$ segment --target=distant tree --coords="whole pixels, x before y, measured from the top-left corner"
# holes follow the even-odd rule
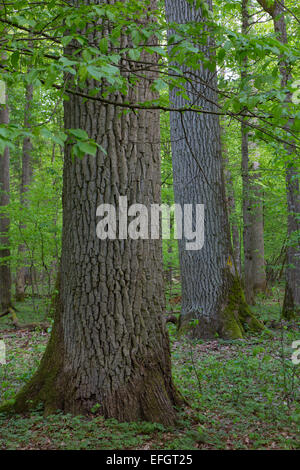
[[[260,183],[261,175],[259,171],[260,165],[259,161],[254,161],[250,168],[250,189],[251,199],[250,216],[251,238],[251,268],[250,275],[247,279],[251,284],[251,288],[254,295],[259,292],[265,292],[266,288],[266,274],[264,248],[264,229],[263,198],[262,189]],[[247,288],[247,281],[245,283]]]
[[[239,227],[237,221],[237,211],[236,206],[234,189],[233,180],[232,174],[229,167],[229,159],[228,150],[224,140],[225,140],[225,131],[222,125],[221,132],[223,140],[222,145],[222,152],[224,163],[225,173],[226,192],[226,196],[227,206],[231,229],[232,244],[233,248],[234,259],[238,273],[241,277],[242,270],[241,265],[241,249]]]
[[[289,157],[286,164],[286,181],[287,195],[288,217],[288,233],[289,241],[287,249],[286,285],[282,316],[289,319],[296,315],[300,315],[300,216],[300,196],[299,173],[299,159],[296,155],[296,149],[290,146],[285,148]],[[288,43],[287,29],[285,15],[286,11],[285,7],[284,0],[276,1],[258,0],[258,2],[266,12],[268,12],[273,19],[274,27],[278,40],[284,45]],[[279,66],[281,77],[281,86],[283,90],[287,90],[287,86],[291,84],[292,78],[289,63],[279,56]],[[289,90],[286,94],[286,103],[292,102],[292,94]],[[285,128],[289,129],[291,122],[290,120]]]
[[[243,196],[243,237],[244,259],[244,274],[245,294],[247,303],[251,304],[255,304],[255,292],[264,291],[266,287],[266,277],[265,270],[264,247],[263,210],[258,181],[258,173],[254,172],[249,157],[250,150],[256,145],[250,141],[251,135],[247,124],[248,118],[243,118],[241,126],[242,138],[242,144],[241,148],[242,154],[242,160],[241,164],[242,172]],[[250,26],[249,0],[242,0],[242,34],[248,35]],[[251,74],[249,61],[247,55],[244,56],[242,65],[241,74],[241,79],[248,83],[252,89],[249,75]]]
[[[10,219],[5,211],[10,201],[10,159],[9,148],[5,147],[0,154],[0,304],[1,306],[0,313],[5,313],[10,309],[12,301],[11,298],[11,280],[10,259],[9,236]],[[4,81],[2,83],[3,87],[2,92],[0,108],[0,124],[9,124],[9,114],[7,94]]]
[[[31,160],[32,144],[30,136],[25,136],[23,140],[22,159],[22,169],[20,193],[21,204],[24,206],[27,205],[26,195],[32,178],[32,164]],[[26,272],[28,271],[25,266],[20,266],[16,272],[16,301],[23,301],[25,296],[25,290]],[[32,84],[27,84],[25,92],[25,101],[24,124],[24,129],[30,129],[31,125],[31,109],[33,97],[33,88]],[[19,255],[26,253],[26,246],[23,242],[18,248]],[[20,230],[22,231],[25,227],[21,223]]]
[[[251,329],[261,329],[262,325],[254,318],[248,309],[234,264],[226,202],[221,150],[220,131],[217,102],[217,82],[216,71],[202,65],[195,71],[186,66],[177,64],[175,55],[174,62],[184,75],[192,80],[186,82],[185,89],[188,99],[176,87],[170,90],[170,102],[176,108],[184,108],[189,101],[203,109],[203,114],[194,112],[171,112],[170,118],[172,146],[175,202],[180,205],[189,204],[194,205],[194,216],[196,204],[205,204],[205,243],[201,250],[190,251],[186,249],[186,239],[179,240],[179,250],[182,286],[182,307],[180,325],[181,329],[190,328],[190,322],[194,324],[191,333],[194,337],[213,338],[217,335],[226,338],[242,338],[245,325]],[[197,22],[199,26],[199,51],[203,52],[207,62],[214,57],[214,40],[205,24],[206,17],[204,11],[191,5],[192,3],[185,0],[166,0],[165,5],[168,22],[182,25],[189,22]],[[212,9],[212,2],[208,1],[208,7]],[[172,57],[172,45],[170,51]]]

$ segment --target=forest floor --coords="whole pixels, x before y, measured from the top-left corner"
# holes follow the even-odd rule
[[[184,338],[177,339],[174,325],[170,325],[174,380],[190,405],[179,413],[180,418],[176,428],[165,428],[161,425],[141,422],[137,423],[119,423],[114,420],[106,420],[92,413],[88,417],[64,415],[60,413],[44,418],[41,409],[29,414],[10,417],[0,414],[0,449],[103,449],[108,450],[131,449],[168,449],[172,450],[223,449],[300,449],[300,443],[296,436],[300,421],[299,383],[299,366],[292,364],[292,342],[300,339],[299,324],[280,322],[280,302],[273,298],[260,298],[254,310],[266,323],[270,331],[238,341],[225,341],[217,338],[211,341],[191,341]],[[0,319],[0,339],[6,343],[7,364],[0,366],[0,401],[12,399],[15,394],[32,375],[37,367],[50,334],[40,331],[14,330],[9,319]],[[28,301],[20,307],[19,320],[26,322],[39,320],[38,310],[34,315]]]

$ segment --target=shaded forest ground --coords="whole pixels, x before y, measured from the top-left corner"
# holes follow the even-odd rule
[[[190,341],[184,338],[177,339],[175,325],[169,325],[172,348],[173,371],[176,384],[190,403],[190,407],[181,412],[178,426],[174,429],[151,423],[118,423],[113,420],[104,420],[99,414],[101,407],[92,410],[89,417],[74,417],[60,413],[44,418],[41,410],[22,416],[7,417],[0,414],[0,449],[189,449],[295,449],[300,447],[297,436],[300,420],[299,385],[299,366],[291,364],[292,341],[300,339],[298,323],[280,323],[281,290],[277,289],[270,298],[260,298],[254,310],[269,328],[269,333],[249,337],[241,341],[224,341],[218,338],[212,341]],[[47,343],[49,334],[41,331],[13,330],[9,319],[0,319],[0,339],[5,340],[7,351],[7,364],[0,367],[0,401],[12,399],[15,394],[30,377],[36,368]],[[37,303],[35,314],[29,302],[20,305],[19,321],[26,323],[42,319],[42,312]]]

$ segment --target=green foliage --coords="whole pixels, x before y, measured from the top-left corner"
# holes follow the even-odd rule
[[[189,77],[183,76],[177,66],[183,64],[195,70],[202,64],[212,72],[218,67],[227,70],[220,81],[221,99],[219,104],[225,113],[239,120],[241,111],[248,113],[252,124],[258,116],[257,135],[269,140],[276,138],[288,140],[292,137],[284,127],[289,117],[293,119],[292,125],[295,132],[299,125],[299,118],[295,104],[285,102],[294,84],[294,79],[283,89],[280,84],[280,71],[277,65],[279,55],[296,73],[299,60],[299,51],[296,36],[292,36],[291,45],[283,45],[277,39],[269,24],[261,26],[259,21],[246,37],[239,32],[240,25],[236,18],[240,13],[240,3],[235,1],[216,3],[214,15],[208,8],[207,2],[201,0],[194,5],[201,10],[205,21],[166,25],[163,9],[150,12],[148,2],[127,1],[110,4],[80,4],[73,8],[66,2],[48,2],[30,4],[30,8],[26,8],[27,3],[16,0],[7,5],[0,28],[3,38],[2,49],[5,54],[1,78],[10,86],[16,83],[27,82],[43,90],[53,90],[59,100],[71,91],[75,83],[79,92],[84,94],[88,83],[93,79],[93,89],[89,92],[100,101],[117,92],[127,95],[131,86],[139,80],[134,71],[130,72],[132,66],[140,57],[143,51],[158,54],[160,61],[160,74],[155,83],[157,91],[163,89],[164,83],[177,88],[179,93],[183,93]],[[243,66],[243,61],[246,56],[255,64],[250,77],[238,80],[236,75]],[[216,55],[207,56],[206,45],[209,34],[214,36],[216,43]],[[97,151],[90,143],[81,144],[75,150],[76,155]],[[144,104],[165,106],[165,97],[161,96],[156,102]],[[297,24],[291,15],[288,26],[292,31]],[[22,125],[17,128],[8,127],[12,132],[22,135]],[[129,61],[125,74],[121,64],[121,59]],[[8,145],[12,141],[7,134],[0,137]],[[186,103],[191,109],[199,110],[196,104]],[[256,5],[252,15],[256,19],[259,9]],[[166,28],[173,29],[166,41]],[[173,64],[169,72],[164,65],[168,62]],[[151,22],[143,23],[147,15],[151,16]],[[249,79],[253,81],[256,89],[254,94]],[[158,41],[158,45],[152,45],[154,36]],[[35,37],[33,41],[29,38],[32,33]],[[267,116],[267,129],[264,120]],[[85,33],[87,27],[89,35]]]

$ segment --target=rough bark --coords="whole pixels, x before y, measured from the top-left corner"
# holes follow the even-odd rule
[[[10,200],[10,160],[9,149],[6,147],[2,155],[0,155],[0,310],[5,312],[11,308],[11,274],[9,258],[10,257],[9,240],[9,232],[10,222],[9,218],[5,213],[1,212],[1,207],[4,207],[8,205]],[[7,100],[7,94],[6,97],[6,104],[0,104],[0,124],[9,124],[9,112]]]
[[[22,170],[20,194],[21,204],[25,207],[27,204],[26,196],[32,177],[32,172],[31,157],[32,145],[30,137],[26,136],[23,141],[22,158]],[[25,297],[25,284],[27,272],[26,266],[22,266],[17,269],[16,276],[16,301],[23,301]],[[31,84],[27,84],[25,94],[24,128],[30,128],[31,122],[30,108],[33,97],[33,87]],[[19,245],[18,250],[19,255],[23,263],[24,255],[26,252],[26,245],[23,243]],[[25,226],[21,222],[20,229],[21,233]]]
[[[182,307],[180,325],[182,331],[188,330],[193,337],[212,338],[217,335],[227,338],[242,338],[245,328],[261,329],[262,325],[251,315],[244,298],[238,277],[234,269],[223,177],[219,119],[215,114],[201,114],[190,112],[182,114],[171,112],[170,118],[172,147],[175,202],[183,207],[187,204],[193,204],[195,213],[195,204],[205,204],[205,242],[202,250],[186,251],[186,239],[179,240],[179,250],[182,285]],[[208,70],[201,65],[199,70],[193,72],[193,84],[186,84],[186,91],[190,101],[212,112],[218,110],[213,103],[217,101],[217,94],[214,90],[217,86],[216,73]],[[182,24],[191,21],[204,22],[201,10],[190,6],[186,0],[165,0],[168,21]],[[170,91],[170,102],[177,108],[186,106],[187,100],[177,94],[178,90],[174,89]],[[212,38],[208,37],[207,44],[201,47],[208,58],[214,45]],[[186,77],[190,76],[190,70],[185,66],[180,66]],[[195,325],[191,328],[191,320],[196,320]],[[210,87],[205,86],[205,82],[209,83]]]
[[[286,283],[284,300],[282,314],[284,318],[289,319],[300,314],[300,219],[299,221],[300,208],[299,162],[295,150],[291,145],[285,149],[289,157],[289,161],[286,170],[287,205],[288,209],[288,234],[289,240],[287,250]],[[283,45],[288,43],[285,15],[284,0],[271,2],[267,2],[264,0],[258,0],[258,2],[272,18],[274,23],[274,29],[278,39]],[[286,89],[287,85],[292,79],[289,65],[282,57],[279,57],[279,66],[281,77],[281,84],[282,88]],[[286,96],[286,102],[289,103],[292,99],[290,91]],[[287,131],[291,123],[287,123]]]
[[[109,203],[117,206],[119,196],[128,196],[128,206],[134,203],[149,205],[160,201],[160,176],[159,113],[151,110],[120,114],[120,109],[111,105],[105,106],[96,102],[84,101],[79,96],[71,96],[65,103],[65,128],[82,128],[108,152],[98,151],[96,157],[86,156],[82,159],[72,159],[70,144],[65,147],[63,186],[63,225],[61,269],[54,327],[49,344],[37,373],[16,399],[14,410],[21,411],[42,402],[47,413],[58,409],[73,413],[88,413],[94,405],[100,404],[99,413],[107,417],[125,421],[147,420],[172,425],[177,417],[174,406],[182,403],[172,382],[169,341],[163,316],[164,301],[161,240],[110,240],[100,241],[96,236],[96,209],[102,203]],[[149,88],[155,73],[147,72],[146,79],[130,90],[128,97],[115,94],[114,99],[139,101],[150,100],[156,95]],[[153,55],[145,54],[143,58],[153,62],[154,68],[157,58]],[[94,87],[94,82],[90,81],[85,92]]]

